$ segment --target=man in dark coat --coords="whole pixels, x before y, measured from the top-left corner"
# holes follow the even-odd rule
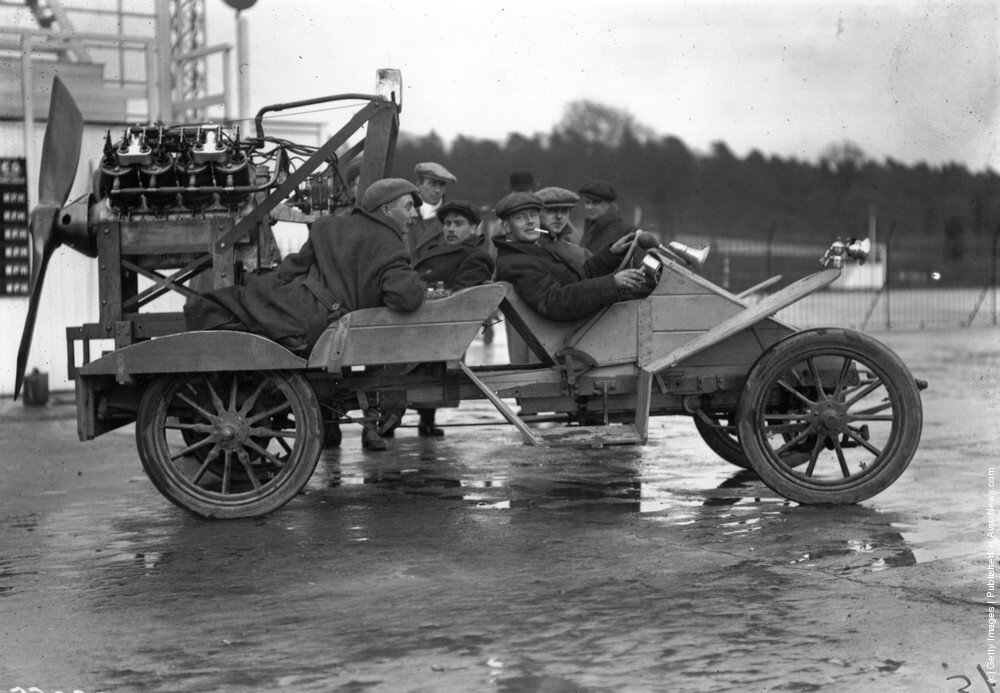
[[[543,201],[543,207],[540,213],[541,228],[545,233],[540,238],[539,243],[548,243],[551,250],[558,252],[574,263],[582,265],[592,253],[572,240],[575,232],[569,221],[569,214],[579,201],[579,195],[569,190],[558,187],[545,187],[535,193]]]
[[[422,258],[414,262],[414,270],[429,287],[434,287],[440,283],[444,289],[456,290],[482,284],[491,281],[494,270],[494,259],[483,246],[481,237],[476,234],[481,219],[478,209],[470,202],[463,200],[455,200],[443,204],[436,213],[443,226],[443,242],[427,249]],[[416,406],[419,417],[418,434],[422,436],[439,437],[444,436],[444,431],[436,426],[436,412],[434,408]]]
[[[615,270],[634,237],[630,234],[605,247],[584,262],[578,264],[551,249],[548,244],[539,244],[539,212],[543,203],[535,194],[515,192],[497,202],[495,210],[505,232],[504,239],[497,239],[497,280],[510,281],[521,298],[543,316],[553,321],[572,322],[589,317],[602,308],[614,304],[627,292],[642,292],[644,274],[638,269]]]
[[[582,196],[586,217],[580,245],[594,254],[636,229],[623,219],[615,202],[617,194],[608,182],[601,180],[594,180],[582,186],[579,191]]]
[[[441,165],[434,162],[424,162],[416,165],[414,172],[416,177],[418,192],[423,202],[418,218],[411,230],[408,240],[411,258],[414,263],[420,260],[427,249],[442,242],[443,228],[437,216],[437,211],[443,202],[448,183],[457,182],[457,178]]]
[[[184,306],[186,323],[189,330],[224,329],[246,331],[263,335],[302,355],[307,355],[327,326],[346,313],[360,309],[383,306],[402,312],[413,312],[423,303],[426,287],[411,268],[405,242],[406,228],[417,216],[416,207],[421,204],[415,185],[403,179],[383,179],[372,184],[364,193],[361,206],[347,216],[321,218],[312,224],[308,239],[299,251],[286,257],[275,271],[251,277],[244,286],[231,286],[208,292]],[[363,431],[363,441],[367,449],[385,449],[385,444],[377,434],[367,428]],[[366,412],[366,418],[377,417],[377,413]]]

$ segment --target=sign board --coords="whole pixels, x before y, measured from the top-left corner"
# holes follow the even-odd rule
[[[28,200],[25,158],[0,158],[0,296],[28,296],[30,287],[30,238],[28,226]]]

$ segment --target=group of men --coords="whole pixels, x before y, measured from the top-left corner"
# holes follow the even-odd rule
[[[618,268],[636,233],[618,214],[614,188],[600,179],[581,186],[577,192],[555,186],[534,190],[533,184],[519,185],[494,205],[502,234],[480,233],[480,208],[466,200],[445,201],[447,186],[458,179],[439,163],[429,162],[415,166],[416,184],[401,178],[386,178],[372,183],[349,212],[322,217],[314,222],[300,251],[286,256],[276,270],[251,277],[244,285],[224,287],[206,293],[184,306],[189,330],[222,329],[246,331],[267,336],[292,351],[306,356],[324,330],[347,312],[379,306],[410,313],[421,305],[429,287],[456,290],[496,280],[510,282],[522,299],[547,319],[570,322],[588,317],[604,307],[641,292],[644,285],[642,270]],[[405,409],[405,403],[385,402],[366,411],[362,440],[365,450],[386,450],[384,436],[389,435]],[[435,409],[418,406],[420,436],[439,437],[445,433],[435,425]],[[575,244],[568,213],[582,201],[586,216],[582,239]]]

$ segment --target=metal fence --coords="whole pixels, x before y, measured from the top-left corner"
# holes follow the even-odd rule
[[[829,289],[812,295],[780,312],[777,317],[797,327],[838,326],[871,331],[901,329],[914,330],[996,326],[1000,317],[998,312],[997,249],[999,230],[988,237],[968,238],[960,247],[952,239],[949,243],[897,234],[887,234],[883,242],[876,242],[865,266],[847,266],[843,276]],[[819,261],[828,246],[809,243],[793,243],[692,235],[678,236],[678,240],[695,246],[706,244],[712,247],[710,258],[700,274],[736,294],[768,278],[779,274],[783,279],[766,290],[772,292],[819,269]]]

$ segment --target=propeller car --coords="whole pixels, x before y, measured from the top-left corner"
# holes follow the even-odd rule
[[[869,335],[836,327],[800,330],[773,317],[778,311],[836,281],[847,262],[864,262],[871,244],[853,239],[832,243],[818,271],[763,298],[754,297],[771,279],[737,296],[697,274],[706,253],[640,233],[623,261],[644,268],[651,291],[643,297],[617,303],[584,320],[566,324],[545,319],[524,303],[509,284],[493,283],[447,294],[406,315],[381,307],[351,312],[330,326],[305,358],[262,336],[232,331],[186,331],[182,312],[149,311],[151,301],[172,292],[189,299],[208,288],[230,285],[274,267],[279,259],[271,227],[274,220],[307,222],[349,203],[342,170],[364,153],[359,190],[390,173],[402,106],[399,72],[384,70],[374,94],[344,94],[266,107],[257,114],[255,136],[245,138],[229,123],[127,126],[118,140],[109,135],[90,193],[67,204],[80,153],[82,119],[67,88],[55,79],[40,167],[39,200],[29,219],[32,239],[31,296],[18,357],[16,391],[23,382],[46,267],[53,251],[62,243],[95,258],[99,265],[100,321],[67,328],[68,368],[75,383],[79,437],[83,442],[134,422],[138,455],[149,478],[168,500],[202,518],[262,517],[291,501],[310,479],[324,446],[336,443],[337,426],[391,390],[422,406],[454,406],[455,400],[487,399],[530,445],[580,445],[590,447],[645,444],[653,416],[688,416],[712,451],[729,463],[752,470],[775,492],[798,503],[858,503],[884,490],[904,472],[918,447],[923,422],[919,382],[895,353]],[[354,117],[324,144],[311,148],[265,135],[261,119],[266,112],[347,99],[362,103]],[[469,366],[464,355],[486,320],[499,309],[508,331],[511,363]],[[114,348],[93,355],[92,342],[110,342]],[[365,137],[343,151],[352,134],[365,127]]]

